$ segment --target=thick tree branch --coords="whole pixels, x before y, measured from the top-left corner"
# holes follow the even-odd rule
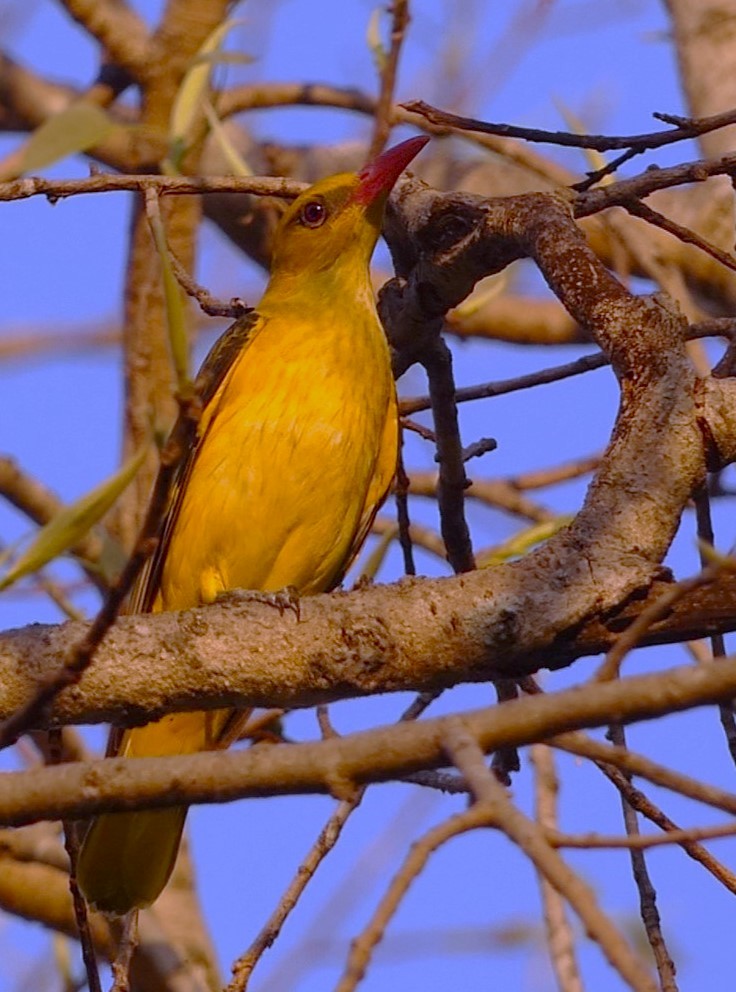
[[[131,645],[134,657],[151,657],[135,714],[140,718],[203,691],[203,698],[245,690],[271,705],[300,705],[341,696],[401,688],[436,689],[461,681],[520,674],[581,652],[575,634],[594,618],[607,616],[653,582],[689,497],[704,482],[706,457],[724,464],[736,455],[736,426],[730,413],[733,385],[728,379],[698,383],[685,354],[683,322],[657,299],[631,297],[589,250],[562,200],[542,194],[480,203],[461,194],[439,194],[408,178],[394,206],[393,245],[403,277],[395,280],[385,297],[390,330],[410,353],[414,346],[407,334],[434,322],[478,277],[520,255],[532,255],[573,317],[589,329],[611,361],[621,384],[622,404],[612,437],[582,508],[572,525],[521,561],[445,583],[405,583],[390,590],[369,590],[357,601],[341,597],[310,599],[302,612],[306,622],[290,625],[248,615],[247,638],[230,629],[209,629],[218,614],[200,611],[173,617],[127,620],[117,629],[94,671],[104,679],[110,648],[116,654],[115,680]],[[157,627],[185,658],[209,653],[209,686],[187,684],[195,669],[180,662],[175,675],[167,670],[151,641]],[[52,664],[48,653],[18,637],[7,649],[28,657],[25,672],[46,676]],[[32,677],[13,675],[4,699],[11,706],[20,704],[32,689]],[[109,697],[86,714],[97,720],[113,715]],[[58,659],[66,649],[62,634],[50,635]],[[454,204],[459,224],[448,227],[447,204]],[[264,671],[257,660],[276,656],[281,663]],[[247,658],[254,660],[247,673],[237,668]],[[156,692],[154,672],[163,680]]]
[[[614,714],[623,722],[647,719],[736,696],[736,660],[724,660],[694,668],[684,667],[660,673],[510,701],[504,705],[416,723],[404,723],[314,743],[259,746],[245,752],[208,752],[176,757],[130,759],[112,758],[96,762],[82,762],[5,774],[0,799],[0,825],[18,826],[42,819],[87,817],[101,811],[227,801],[245,797],[327,792],[345,799],[366,782],[398,779],[418,771],[445,765],[444,735],[459,719],[486,754],[501,747],[524,745],[578,728],[600,726]],[[736,808],[736,797],[728,796],[716,804],[733,812]]]
[[[573,659],[605,651],[645,605],[672,587],[667,581],[655,582],[645,600],[633,599],[623,610],[567,630],[551,643],[525,624],[522,639],[504,638],[511,622],[505,606],[517,592],[519,563],[438,580],[407,579],[395,585],[369,588],[356,593],[302,599],[299,623],[290,612],[281,617],[270,606],[236,601],[179,613],[121,617],[99,649],[94,662],[77,686],[60,694],[44,723],[144,722],[147,717],[185,708],[214,708],[220,705],[302,707],[322,702],[388,691],[426,691],[569,664]],[[8,719],[52,674],[85,633],[85,624],[73,622],[57,627],[38,625],[0,635],[0,719]],[[718,631],[736,630],[736,576],[724,576],[710,587],[694,590],[649,630],[642,644],[678,642]]]
[[[137,78],[145,68],[145,51],[148,33],[145,23],[123,0],[64,0],[64,5],[72,18],[93,37],[97,39],[104,51],[116,64]]]

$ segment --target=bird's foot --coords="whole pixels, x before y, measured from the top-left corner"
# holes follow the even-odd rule
[[[297,589],[293,586],[287,586],[282,589],[272,592],[266,592],[258,590],[238,589],[228,590],[221,593],[216,597],[216,602],[234,603],[234,604],[247,602],[260,603],[278,609],[280,616],[287,610],[293,611],[297,620],[300,621],[300,598]]]

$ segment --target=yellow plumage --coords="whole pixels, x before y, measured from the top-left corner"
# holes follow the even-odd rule
[[[391,482],[396,463],[398,433],[396,399],[387,344],[375,310],[368,266],[381,224],[384,203],[397,176],[427,139],[412,139],[382,155],[360,173],[330,177],[307,190],[287,210],[276,233],[270,282],[256,312],[240,319],[219,341],[203,366],[211,383],[196,443],[182,466],[157,554],[136,597],[135,608],[154,611],[183,609],[212,601],[222,592],[236,588],[275,591],[291,585],[303,596],[335,588],[360,547]],[[89,901],[104,910],[121,914],[156,900],[172,869],[186,813],[184,807],[161,810],[106,814],[94,821],[84,841],[78,865],[79,882]],[[190,753],[220,745],[231,711],[176,714],[123,734],[118,753],[135,756]]]

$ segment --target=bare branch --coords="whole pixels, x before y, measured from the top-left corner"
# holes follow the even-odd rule
[[[410,19],[408,0],[394,0],[389,9],[392,20],[390,36],[390,45],[380,75],[380,90],[375,110],[373,135],[368,155],[369,160],[375,157],[383,148],[390,133],[393,98],[401,50]]]
[[[634,216],[638,216],[649,223],[666,231],[686,243],[692,244],[731,270],[736,270],[736,257],[724,251],[700,236],[695,232],[675,222],[643,203],[636,198],[622,204],[627,211]]]
[[[438,719],[395,725],[336,739],[296,745],[275,745],[248,751],[127,760],[116,758],[6,774],[0,799],[0,825],[19,825],[57,817],[84,818],[102,811],[228,801],[247,796],[326,792],[345,798],[366,782],[392,780],[446,763],[441,740],[446,723]],[[463,723],[484,751],[526,744],[581,727],[601,726],[614,713],[627,723],[726,699],[736,695],[736,661],[727,661],[583,687],[553,695],[540,695],[512,701],[499,707],[463,713]],[[736,811],[736,797],[712,788],[696,787],[684,776],[658,771],[656,766],[624,757],[606,746],[596,756],[661,780],[678,783],[676,787],[703,796],[719,808]],[[561,739],[550,742],[561,747],[594,751],[593,742]],[[231,705],[236,697],[223,694],[216,705]],[[251,697],[240,704],[261,701]],[[205,700],[191,701],[200,708]]]
[[[439,464],[437,495],[440,511],[442,536],[447,550],[448,559],[455,573],[471,571],[475,566],[470,534],[465,515],[464,495],[468,482],[465,472],[455,396],[456,391],[453,377],[451,352],[439,335],[430,346],[422,352],[421,360],[428,377],[437,444],[437,460]]]
[[[424,117],[432,124],[463,131],[472,131],[522,139],[527,141],[549,143],[566,147],[587,148],[599,151],[608,151],[618,149],[633,149],[637,153],[696,137],[702,134],[725,127],[736,122],[736,109],[699,120],[678,119],[677,125],[669,130],[625,136],[592,135],[557,131],[553,132],[510,125],[489,123],[448,113],[419,100],[401,104],[405,109]]]
[[[145,58],[148,33],[145,22],[122,0],[64,0],[64,5],[72,18],[91,35],[98,40],[104,52],[119,66],[129,71],[134,77],[139,78],[145,67]]]
[[[668,168],[650,168],[632,179],[620,180],[605,187],[592,189],[576,195],[574,211],[577,218],[586,217],[613,206],[624,206],[633,198],[644,198],[656,191],[687,183],[701,183],[712,177],[721,175],[732,176],[736,167],[736,155],[726,155],[719,159],[695,161]]]
[[[38,195],[44,195],[54,202],[67,196],[115,191],[133,191],[144,192],[151,189],[166,193],[193,195],[209,193],[237,192],[263,196],[276,196],[293,199],[306,188],[306,184],[280,178],[242,177],[177,177],[154,175],[125,175],[97,174],[83,179],[56,180],[37,177],[28,177],[0,183],[0,201],[18,200]]]
[[[700,574],[671,586],[659,599],[648,604],[640,613],[634,622],[623,632],[609,652],[596,674],[597,680],[604,681],[618,677],[620,667],[627,654],[639,644],[652,623],[669,612],[674,604],[693,590],[713,582],[717,578],[718,570],[713,568],[706,568]]]
[[[706,489],[695,494],[695,500],[698,538],[701,543],[699,552],[702,566],[707,570],[706,556],[703,544],[707,544],[711,548],[715,547],[715,539],[710,508],[710,502]],[[732,761],[736,762],[736,717],[731,703],[719,706],[720,721],[723,729],[727,745]],[[711,636],[711,647],[713,659],[722,658],[726,655],[724,636],[716,633]]]
[[[629,770],[626,766],[619,768],[601,762],[597,762],[599,768],[616,787],[622,798],[628,805],[662,830],[666,832],[666,836],[673,836],[679,832],[677,824],[673,821],[639,789],[632,784],[629,777]],[[695,840],[683,839],[682,848],[692,859],[700,864],[731,892],[736,894],[736,875],[715,858],[706,848]],[[693,798],[701,798],[706,801],[705,794],[697,791],[692,795],[691,783],[685,784]],[[618,747],[617,755],[628,753]],[[664,780],[671,780],[666,777],[673,773],[665,773]]]
[[[334,992],[353,992],[365,973],[375,947],[382,938],[386,928],[412,883],[422,872],[432,854],[441,846],[453,837],[478,827],[487,825],[487,811],[485,807],[478,806],[455,816],[429,831],[413,845],[409,854],[392,880],[384,897],[366,928],[352,943],[350,955],[343,974]]]
[[[574,937],[565,909],[564,901],[560,893],[546,878],[543,874],[538,872],[539,881],[544,909],[544,916],[551,962],[557,979],[559,992],[582,992],[583,988],[576,959]],[[546,744],[537,744],[532,747],[530,756],[535,770],[535,794],[536,818],[549,840],[551,833],[557,833],[557,796],[559,785],[551,749]]]
[[[482,478],[477,478],[470,481],[465,493],[466,497],[478,500],[487,505],[536,522],[542,522],[553,519],[554,513],[523,495],[513,480]],[[412,495],[436,498],[438,478],[436,473],[412,471],[409,490]]]
[[[633,849],[647,849],[677,844],[682,846],[704,840],[732,837],[736,834],[736,822],[730,822],[712,826],[672,829],[663,834],[609,835],[594,833],[568,834],[555,830],[548,833],[548,837],[552,846],[587,850],[598,849],[626,850]]]
[[[654,957],[662,992],[679,992],[675,977],[675,967],[666,944],[662,930],[656,895],[647,866],[643,850],[632,846],[629,851],[633,875],[639,896],[640,915]],[[639,826],[636,812],[622,793],[621,798],[625,828],[628,836],[639,836]],[[609,735],[615,747],[626,749],[626,741],[623,727],[617,723],[609,727]]]
[[[717,787],[709,785],[659,764],[644,756],[631,751],[602,743],[581,732],[561,734],[547,739],[547,743],[572,754],[588,758],[609,767],[606,772],[619,770],[642,777],[655,784],[715,808],[730,811],[736,808],[736,796]],[[626,795],[631,804],[662,829],[668,830],[677,826],[662,816],[651,803],[646,804],[641,799],[627,791]],[[618,781],[627,784],[625,776],[618,776]]]
[[[656,986],[645,965],[625,940],[608,916],[600,909],[594,893],[548,843],[543,828],[527,817],[508,799],[505,791],[482,761],[482,753],[472,735],[460,720],[448,721],[448,731],[444,739],[446,748],[456,766],[469,782],[478,802],[473,809],[486,811],[487,824],[500,830],[525,853],[540,874],[568,901],[583,923],[589,936],[597,942],[608,960],[631,989],[641,992],[655,992]]]

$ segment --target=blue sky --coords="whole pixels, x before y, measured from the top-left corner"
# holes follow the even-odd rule
[[[530,4],[448,3],[430,0],[416,9],[399,81],[398,96],[444,104],[457,85],[436,72],[437,58],[451,30],[461,32],[463,67],[472,66],[462,111],[488,119],[551,128],[562,127],[560,104],[577,113],[591,130],[623,133],[650,130],[652,111],[684,112],[662,6],[655,0],[608,0]],[[440,851],[411,891],[363,988],[368,991],[403,987],[435,992],[450,987],[552,990],[541,938],[493,944],[512,928],[538,927],[538,895],[532,871],[507,842],[485,832],[456,840]],[[1,336],[54,328],[73,334],[118,320],[124,267],[128,200],[125,194],[73,198],[52,207],[41,198],[2,205],[6,250],[3,254]],[[370,792],[276,947],[269,953],[253,983],[253,990],[318,992],[335,984],[351,936],[361,927],[413,838],[463,804],[390,785]],[[121,396],[119,355],[111,349],[0,364],[0,452],[8,453],[67,500],[76,498],[115,468],[119,454]],[[192,811],[190,822],[201,887],[225,973],[265,918],[334,805],[328,798],[263,800]],[[233,46],[255,59],[237,74],[245,80],[306,80],[375,89],[375,73],[365,39],[372,4],[358,0],[250,1],[237,9],[246,22],[233,33]],[[514,473],[601,449],[614,418],[618,394],[610,372],[601,370],[576,381],[475,404],[461,412],[465,442],[492,433],[500,447],[474,469],[487,476]],[[731,985],[729,906],[726,894],[682,853],[659,849],[648,858],[684,987],[724,990]],[[52,2],[11,0],[1,29],[8,52],[51,76],[85,85],[94,75],[96,54],[81,32]],[[630,730],[630,744],[675,767],[728,785],[733,778],[715,713],[690,714]],[[308,109],[253,113],[247,123],[260,138],[288,142],[326,142],[369,135],[369,124],[345,113]],[[563,826],[613,832],[621,829],[617,797],[587,765],[561,758]],[[458,383],[464,385],[556,364],[578,353],[569,349],[528,350],[502,346],[454,345]],[[217,296],[257,299],[259,275],[214,232],[204,232],[197,275]],[[625,854],[576,852],[569,856],[616,918],[630,921],[637,909]],[[0,945],[8,963],[0,971],[0,992],[8,992],[50,957],[49,940],[39,929],[0,918]],[[340,732],[391,720],[399,714],[406,700],[388,698],[336,706],[332,716]],[[38,595],[10,593],[0,599],[0,628],[60,619],[54,605]],[[513,520],[475,505],[469,510],[478,546],[502,540],[516,529]],[[581,936],[578,950],[589,987],[615,992],[622,987],[594,947]],[[300,940],[311,918],[329,906],[319,926],[328,948],[318,967],[307,967]],[[453,928],[471,928],[480,950],[461,954],[406,953],[413,946],[441,947]],[[436,707],[436,713],[484,704],[491,692],[476,685],[449,692]],[[692,521],[687,517],[672,560],[683,575],[697,569]],[[682,650],[634,655],[626,664],[631,673],[686,661]],[[704,824],[709,814],[651,789],[674,819]],[[583,497],[580,484],[568,484],[543,495],[551,507],[572,512]],[[29,531],[22,517],[0,505],[0,540],[7,545]],[[592,670],[589,660],[546,680],[547,688],[577,683]],[[297,739],[315,734],[314,717],[303,712],[289,719],[288,732]],[[525,760],[513,794],[529,809],[531,770]],[[408,466],[431,467],[431,451],[412,438]],[[82,160],[63,162],[48,171],[58,177],[87,174]],[[734,841],[719,841],[714,853],[725,860],[736,854]],[[509,18],[522,8],[530,12],[517,31],[509,34]],[[691,152],[669,148],[655,159],[663,165]],[[719,511],[717,525],[725,543],[732,539],[727,518]],[[586,168],[578,153],[566,152],[559,157],[573,168]],[[434,525],[434,509],[417,503],[416,516]],[[404,391],[422,391],[422,376],[412,371]],[[153,20],[160,5],[141,1],[134,5]],[[345,902],[329,902],[346,876]],[[0,138],[0,155],[15,147],[15,138]],[[421,556],[422,570],[437,571],[439,565]],[[92,611],[94,598],[84,593],[78,601]],[[397,575],[397,557],[383,578]]]

